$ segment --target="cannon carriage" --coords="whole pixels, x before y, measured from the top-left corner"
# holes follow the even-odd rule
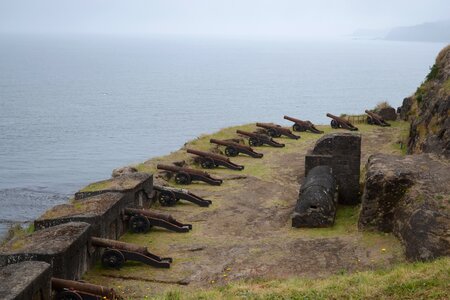
[[[185,189],[182,189],[157,185],[154,185],[154,190],[156,191],[155,196],[158,200],[162,206],[174,206],[180,200],[185,200],[193,203],[199,206],[204,207],[208,207],[212,202],[211,200],[207,200],[200,197],[196,195]]]
[[[309,131],[313,133],[320,134],[324,133],[323,132],[315,127],[315,126],[312,122],[308,121],[302,121],[302,120],[287,116],[284,116],[284,119],[294,122],[294,124],[292,127],[293,131],[302,132]]]
[[[300,136],[295,135],[288,129],[276,124],[268,123],[256,123],[256,127],[264,128],[268,135],[274,138],[279,138],[277,137],[285,136],[292,139],[300,139]]]
[[[200,171],[193,169],[181,167],[174,166],[170,165],[158,164],[157,169],[175,173],[175,182],[178,184],[188,185],[193,181],[202,181],[211,185],[221,185],[224,181],[221,179],[214,178],[206,172]]]
[[[158,213],[149,210],[132,208],[126,208],[124,212],[128,219],[129,227],[132,232],[137,233],[146,233],[153,227],[159,227],[167,229],[171,231],[178,232],[189,232],[192,228],[192,224],[184,224],[179,222],[170,215]]]
[[[221,166],[233,170],[239,170],[239,171],[244,169],[244,166],[236,164],[230,161],[230,159],[224,156],[212,153],[205,152],[197,150],[191,149],[186,149],[187,153],[196,155],[200,161],[201,168],[205,168],[209,169],[214,168]]]
[[[330,123],[331,127],[335,129],[341,128],[346,129],[352,131],[356,131],[359,129],[356,127],[350,122],[349,121],[331,114],[327,112],[326,116],[332,119]]]
[[[259,146],[268,145],[274,147],[278,147],[280,148],[285,146],[285,144],[279,143],[274,140],[269,136],[263,134],[255,133],[248,132],[240,130],[235,131],[241,135],[248,137],[250,146],[258,147]]]
[[[365,112],[368,116],[367,119],[367,123],[371,125],[376,125],[384,127],[387,127],[392,126],[387,122],[379,115],[375,113],[368,110],[365,110]]]
[[[252,149],[252,148],[245,145],[243,145],[233,141],[224,140],[210,139],[210,143],[213,143],[221,146],[225,146],[225,154],[230,157],[234,157],[237,156],[242,153],[254,158],[262,158],[263,154],[262,153],[258,153]]]

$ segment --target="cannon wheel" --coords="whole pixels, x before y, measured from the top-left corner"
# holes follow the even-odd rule
[[[255,147],[260,146],[262,145],[261,141],[257,138],[253,137],[250,137],[249,140],[249,144],[250,146],[254,146]]]
[[[201,162],[201,167],[207,169],[211,169],[216,167],[216,165],[212,159],[210,158],[203,158]]]
[[[174,206],[177,202],[177,198],[176,198],[174,193],[170,191],[161,191],[159,194],[158,199],[159,203],[163,206]]]
[[[129,226],[132,232],[137,233],[144,233],[148,232],[151,227],[150,223],[147,217],[146,217],[142,215],[135,215],[131,217],[129,221]]]
[[[106,249],[103,254],[101,258],[101,262],[104,267],[115,268],[119,269],[123,264],[125,260],[124,256],[120,251],[113,249]]]
[[[335,120],[331,120],[330,124],[332,128],[337,129],[340,127],[338,122]]]
[[[269,128],[268,130],[267,128],[267,132],[269,136],[276,138],[276,137],[280,137],[281,135],[277,130],[273,128]]]
[[[295,123],[292,127],[294,132],[295,131],[300,132],[304,132],[308,129],[307,128],[303,126],[296,123],[296,125]]]
[[[234,157],[238,155],[239,153],[239,152],[236,148],[231,146],[227,146],[225,149],[225,153],[227,156]]]
[[[367,122],[369,125],[373,125],[374,123],[372,118],[371,117],[367,117]]]
[[[83,300],[82,296],[75,291],[65,290],[63,291],[58,293],[55,298],[57,300]]]
[[[175,177],[175,182],[178,184],[190,184],[192,180],[190,175],[186,173],[178,173]]]

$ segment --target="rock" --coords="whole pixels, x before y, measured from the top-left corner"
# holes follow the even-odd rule
[[[449,118],[450,112],[450,46],[446,46],[439,54],[434,65],[427,76],[425,81],[417,90],[414,95],[404,100],[401,109],[401,119],[411,121],[411,127],[408,142],[408,153],[435,153],[446,157],[450,157],[450,122]]]
[[[366,182],[362,202],[362,206],[358,225],[362,229],[373,229],[385,232],[392,232],[401,240],[405,247],[406,257],[412,260],[427,260],[442,256],[450,255],[450,167],[448,161],[439,159],[438,157],[427,154],[403,156],[377,154],[370,157],[367,164]]]
[[[396,110],[392,107],[385,107],[378,110],[376,110],[376,113],[381,116],[384,120],[389,121],[394,121],[397,119],[397,115]]]
[[[113,178],[118,177],[124,175],[126,175],[138,172],[138,171],[135,167],[125,166],[126,167],[117,168],[112,171],[112,176]]]

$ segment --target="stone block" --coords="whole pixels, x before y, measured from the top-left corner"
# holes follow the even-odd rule
[[[137,173],[132,173],[93,183],[87,186],[75,194],[75,199],[78,200],[110,192],[118,192],[126,195],[131,206],[149,208],[153,203],[153,174],[139,172]]]
[[[128,205],[126,196],[121,193],[106,193],[79,200],[74,200],[69,203],[56,206],[50,209],[39,218],[34,221],[35,229],[38,230],[65,223],[72,222],[85,222],[91,224],[93,235],[99,237],[113,239],[118,239],[125,231],[127,226],[124,220],[124,210]]]
[[[79,222],[69,222],[44,229],[25,235],[14,238],[5,244],[0,249],[0,266],[8,265],[25,261],[43,261],[48,263],[52,266],[53,276],[67,279],[76,280],[80,279],[82,275],[88,268],[91,262],[89,245],[91,234],[91,229],[89,223]]]
[[[51,282],[52,272],[50,264],[43,262],[38,262],[29,261],[8,265],[0,269],[0,299],[7,300],[51,300]]]

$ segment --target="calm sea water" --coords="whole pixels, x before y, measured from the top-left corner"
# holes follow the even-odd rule
[[[65,201],[68,196],[87,183],[109,177],[113,168],[140,161],[178,149],[184,142],[201,134],[232,125],[257,121],[271,121],[288,125],[281,117],[286,114],[320,123],[328,123],[325,113],[359,113],[385,99],[397,107],[404,97],[412,93],[425,76],[443,44],[345,40],[333,41],[263,41],[106,38],[4,37],[0,41],[0,235],[10,223],[31,221],[51,206]]]

